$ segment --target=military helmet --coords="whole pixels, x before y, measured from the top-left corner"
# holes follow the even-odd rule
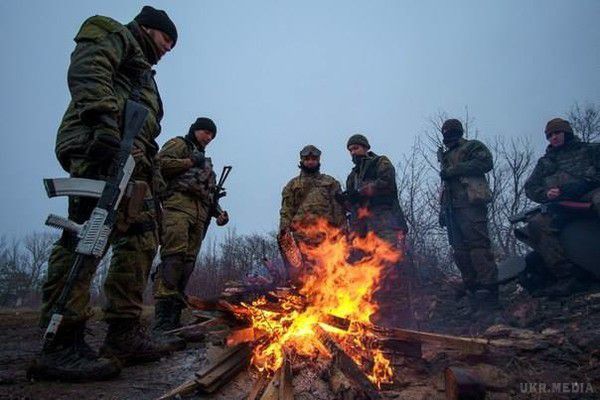
[[[347,148],[351,146],[352,145],[360,145],[368,149],[370,149],[370,145],[367,138],[364,135],[360,134],[355,134],[350,137],[347,142]]]
[[[300,157],[306,157],[311,156],[320,157],[321,153],[321,152],[316,146],[312,145],[308,145],[304,147],[303,147],[301,151],[300,152]]]

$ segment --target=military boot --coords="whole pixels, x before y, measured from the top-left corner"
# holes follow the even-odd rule
[[[159,360],[163,356],[167,355],[171,352],[168,347],[156,342],[146,333],[137,319],[116,319],[109,321],[109,328],[103,345],[100,351],[101,354],[108,357],[115,357],[125,365],[131,365]]]
[[[85,341],[85,327],[84,322],[70,327],[61,327],[52,343],[32,362],[27,371],[27,379],[52,380],[57,380],[73,382],[80,382],[106,380],[116,377],[120,374],[121,366],[115,359],[99,357],[96,353]]]
[[[153,339],[171,351],[177,351],[185,349],[186,345],[186,341],[174,334],[166,334],[164,333],[180,327],[181,303],[178,299],[170,297],[157,299],[155,305],[155,323],[153,329]]]

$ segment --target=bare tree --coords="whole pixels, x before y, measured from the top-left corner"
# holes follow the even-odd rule
[[[575,103],[567,114],[567,117],[571,123],[574,131],[584,142],[592,142],[600,139],[600,106],[590,103],[589,103],[582,107],[577,103]]]

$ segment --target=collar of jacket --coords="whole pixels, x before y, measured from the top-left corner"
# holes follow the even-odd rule
[[[159,59],[158,54],[158,50],[156,44],[153,39],[149,36],[147,32],[143,30],[141,26],[134,20],[126,25],[140,46],[145,56],[147,61],[152,65],[156,65]]]
[[[570,141],[557,148],[553,147],[549,144],[546,149],[546,154],[552,155],[553,154],[557,154],[558,152],[567,151],[578,147],[583,144],[579,138],[574,136]]]
[[[200,151],[205,151],[205,148],[198,143],[193,133],[188,133],[188,134],[184,136],[184,140],[190,145],[191,145],[193,149],[196,149]]]

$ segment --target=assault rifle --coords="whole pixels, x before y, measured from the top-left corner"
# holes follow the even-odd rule
[[[46,348],[53,341],[64,318],[67,303],[77,279],[86,262],[98,263],[108,247],[109,238],[116,220],[118,207],[126,190],[135,166],[135,161],[131,153],[134,140],[143,127],[149,111],[142,105],[132,100],[127,100],[125,111],[123,134],[116,160],[116,173],[103,184],[97,185],[94,191],[90,187],[88,191],[91,197],[95,197],[99,186],[102,188],[97,205],[92,212],[88,221],[81,225],[62,217],[50,214],[45,224],[74,233],[78,239],[75,251],[76,257],[61,293],[53,309],[53,314],[43,337],[43,347]],[[48,196],[81,194],[81,190],[68,191],[69,186],[76,187],[77,181],[69,185],[69,180],[78,178],[60,179],[45,179],[44,182]]]
[[[451,246],[457,245],[460,238],[460,232],[457,227],[453,212],[451,199],[448,186],[442,178],[441,183],[443,188],[441,202],[441,211],[444,224],[447,229],[448,241]],[[440,170],[444,168],[443,161],[443,154],[444,152],[443,147],[439,146],[437,152],[437,159],[440,165]]]
[[[217,183],[212,192],[212,204],[210,212],[204,227],[203,237],[205,237],[209,227],[211,219],[211,215],[221,214],[223,211],[220,206],[219,203],[220,198],[225,197],[226,193],[224,186],[226,180],[228,176],[232,169],[232,166],[224,166],[221,173],[220,177]]]
[[[512,224],[528,220],[532,216],[539,213],[544,214],[557,210],[579,211],[584,212],[590,210],[592,206],[592,202],[584,202],[570,201],[564,200],[566,201],[558,201],[545,203],[541,204],[509,217],[509,222]]]

